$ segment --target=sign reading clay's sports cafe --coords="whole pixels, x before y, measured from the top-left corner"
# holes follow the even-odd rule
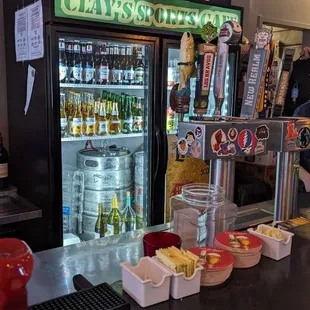
[[[226,20],[232,20],[241,23],[241,11],[230,8],[225,8],[213,6],[181,0],[158,1],[154,0],[142,1],[144,0],[55,0],[55,16],[65,18],[120,24],[141,27],[149,27],[162,30],[183,32],[188,31],[198,34],[201,34],[201,28],[209,21],[219,28]]]

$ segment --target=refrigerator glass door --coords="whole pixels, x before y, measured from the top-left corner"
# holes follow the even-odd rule
[[[150,224],[150,194],[151,140],[152,134],[150,109],[152,98],[152,60],[154,48],[154,44],[120,38],[105,37],[104,38],[66,35],[58,35],[59,71],[59,107],[62,161],[62,189],[64,245],[112,235],[144,227]]]
[[[179,82],[179,71],[178,66],[180,49],[178,44],[175,40],[175,44],[170,42],[166,44],[167,48],[167,69],[166,67],[167,80],[166,89],[164,98],[166,98],[166,130],[168,145],[168,159],[166,175],[165,206],[165,221],[169,222],[171,217],[170,210],[170,198],[174,195],[180,194],[183,185],[190,183],[204,183],[209,182],[209,162],[205,162],[201,160],[190,158],[180,155],[177,151],[177,145],[178,139],[176,135],[178,126],[178,116],[170,107],[170,95],[173,85]],[[232,103],[234,102],[234,87],[230,87],[233,83],[234,77],[235,55],[230,53],[225,80],[225,100],[222,109],[222,115],[232,115],[234,107]],[[213,92],[215,64],[214,62],[213,75],[211,83],[211,88],[209,98],[209,103],[207,113],[203,116],[213,116],[215,108],[215,100]],[[189,120],[189,116],[194,116],[194,105],[196,78],[191,78],[191,88],[190,109],[189,113],[184,116],[185,121]]]

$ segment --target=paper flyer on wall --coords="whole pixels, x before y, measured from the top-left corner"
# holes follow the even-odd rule
[[[28,11],[28,29],[29,51],[29,60],[31,60],[43,57],[44,53],[43,38],[43,19],[42,4],[41,0],[32,4],[27,7]]]
[[[22,9],[15,12],[15,39],[16,61],[23,61],[36,59],[44,56],[43,33],[43,20],[42,1],[40,0]]]
[[[15,43],[16,57],[16,61],[23,61],[28,60],[28,34],[27,30],[28,30],[27,24],[28,20],[27,8],[25,8],[15,12]]]

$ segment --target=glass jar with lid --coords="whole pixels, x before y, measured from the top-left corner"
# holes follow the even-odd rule
[[[171,217],[173,221],[173,227],[174,233],[178,234],[182,239],[182,247],[186,248],[200,246],[213,246],[213,241],[216,234],[220,232],[234,229],[234,223],[237,217],[238,209],[236,205],[225,198],[225,190],[221,187],[214,185],[203,183],[195,183],[191,184],[183,185],[181,194],[171,197],[170,203]]]

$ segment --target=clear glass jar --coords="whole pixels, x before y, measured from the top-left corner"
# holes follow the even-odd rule
[[[199,246],[213,246],[213,243],[215,235],[220,232],[234,229],[234,222],[237,216],[238,209],[236,205],[229,201],[225,197],[225,190],[221,187],[214,185],[202,183],[185,184],[182,188],[182,194],[171,197],[170,203],[171,217],[173,221],[173,227],[174,233],[178,234],[182,239],[182,247],[187,248]]]

